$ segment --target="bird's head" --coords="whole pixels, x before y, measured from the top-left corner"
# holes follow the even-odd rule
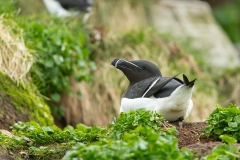
[[[134,84],[148,78],[156,76],[162,76],[160,71],[158,67],[154,64],[148,61],[142,60],[127,61],[123,59],[114,59],[111,64],[115,67],[123,72],[130,82],[130,84]]]

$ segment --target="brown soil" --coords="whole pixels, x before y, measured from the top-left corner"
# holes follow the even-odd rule
[[[177,122],[176,123],[172,123],[172,125],[174,125],[178,131],[180,133],[176,136],[179,140],[179,147],[181,148],[192,144],[201,143],[205,143],[217,141],[213,138],[211,138],[204,136],[206,137],[200,137],[201,133],[204,129],[206,127],[206,123],[204,122],[182,122],[181,124]]]
[[[184,122],[180,123],[176,122],[177,123],[172,123],[170,124],[174,125],[179,132],[179,133],[176,137],[178,138],[179,142],[179,148],[186,147],[188,148],[195,153],[195,157],[200,157],[198,158],[205,156],[210,153],[214,147],[224,143],[218,142],[212,137],[200,136],[202,132],[206,126],[206,123],[204,122]]]
[[[29,121],[29,119],[28,115],[24,114],[19,111],[10,103],[5,99],[1,97],[0,98],[0,129],[4,129],[9,130],[9,127],[13,125],[15,123],[19,121],[24,121],[22,122]]]

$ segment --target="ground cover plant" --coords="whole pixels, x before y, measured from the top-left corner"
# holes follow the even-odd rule
[[[192,159],[192,153],[188,149],[184,149],[180,151],[177,145],[177,139],[173,137],[168,138],[161,136],[156,132],[150,128],[140,126],[133,130],[129,133],[125,133],[122,140],[112,140],[107,139],[101,140],[95,143],[91,143],[87,145],[79,144],[75,145],[72,149],[68,151],[63,159],[67,160],[68,159],[80,158],[87,159],[119,159],[125,160],[132,159],[164,159],[162,158],[171,159]]]
[[[206,121],[207,123],[206,129],[204,131],[205,134],[209,136],[214,136],[214,137],[219,139],[221,135],[230,135],[234,138],[239,142],[240,140],[240,108],[237,106],[233,104],[230,104],[227,108],[219,107],[216,108],[210,115],[207,119]]]
[[[132,111],[128,113],[123,113],[110,124],[108,128],[95,126],[91,127],[88,127],[82,124],[77,125],[76,129],[73,129],[70,125],[62,130],[55,126],[42,126],[35,122],[20,122],[15,124],[11,127],[13,135],[15,136],[9,137],[3,134],[0,135],[1,146],[10,152],[16,154],[13,156],[19,157],[24,156],[28,158],[39,159],[45,159],[49,158],[56,159],[63,155],[64,153],[74,145],[73,150],[69,151],[65,157],[65,159],[70,159],[76,157],[82,157],[86,159],[102,156],[102,158],[113,158],[120,155],[127,150],[130,150],[121,158],[134,158],[146,156],[150,157],[161,157],[165,156],[176,157],[180,156],[181,158],[191,157],[192,154],[186,149],[182,152],[178,149],[177,140],[174,136],[177,132],[175,128],[168,125],[160,114],[145,110],[139,110],[137,111]],[[75,149],[89,149],[89,153],[85,152],[87,154],[81,155],[77,154],[78,152],[82,152]],[[98,154],[93,154],[91,147],[103,151]],[[172,154],[167,154],[167,150],[171,150]],[[26,154],[22,155],[18,151],[20,150]],[[100,154],[106,150],[105,149],[109,151],[104,154]],[[161,147],[166,144],[169,147]],[[139,152],[139,146],[143,150]],[[136,152],[136,154],[131,154],[131,152]],[[160,156],[157,152],[161,152]]]
[[[89,127],[82,124],[78,124],[75,129],[71,126],[61,129],[55,126],[44,126],[32,121],[30,122],[18,122],[11,127],[12,133],[14,135],[8,136],[4,134],[0,134],[1,149],[8,153],[14,157],[36,159],[59,159],[63,158],[64,160],[73,159],[139,159],[160,159],[164,158],[173,159],[194,159],[194,152],[192,152],[187,148],[178,149],[178,140],[175,136],[179,134],[175,127],[165,121],[163,117],[159,114],[151,111],[143,110],[138,110],[125,113],[121,113],[118,118],[114,119],[112,123],[110,123],[108,127],[98,126]],[[228,144],[217,145],[209,155],[201,158],[201,160],[208,160],[226,158],[236,160],[239,156],[240,146],[234,143],[237,142],[233,135],[239,133],[236,130],[227,135],[221,135],[220,138]],[[231,110],[235,106],[231,104],[225,111],[225,114],[231,115]],[[210,117],[214,116],[218,116],[218,112],[213,112]],[[212,121],[208,118],[207,125],[211,125]]]
[[[18,122],[12,126],[12,133],[15,135],[11,137],[2,134],[0,135],[1,149],[7,149],[10,154],[14,154],[14,157],[32,159],[61,159],[65,153],[70,147],[78,142],[87,143],[98,140],[101,136],[102,137],[106,136],[106,127],[88,127],[84,125],[80,124],[74,129],[70,126],[63,129],[63,130],[55,126],[42,126],[35,122],[31,121],[32,122]]]

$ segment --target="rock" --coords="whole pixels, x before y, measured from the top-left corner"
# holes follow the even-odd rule
[[[206,48],[206,52],[202,56],[206,62],[211,64],[213,66],[220,68],[232,68],[240,66],[240,59],[238,55],[237,51],[226,35],[223,31],[219,26],[213,17],[211,9],[208,3],[202,1],[174,0],[161,0],[152,9],[152,13],[154,25],[158,28],[160,32],[165,33],[171,33],[176,36],[182,38],[188,38],[193,41],[193,45],[199,48]]]

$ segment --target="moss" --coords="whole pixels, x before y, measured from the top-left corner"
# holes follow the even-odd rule
[[[22,113],[28,116],[29,119],[37,122],[44,125],[52,125],[54,124],[49,107],[47,106],[43,100],[43,98],[37,91],[34,85],[29,82],[25,82],[25,84],[21,83],[17,84],[7,76],[1,73],[0,74],[0,94],[2,98],[6,100],[14,106],[17,112],[18,113]]]

